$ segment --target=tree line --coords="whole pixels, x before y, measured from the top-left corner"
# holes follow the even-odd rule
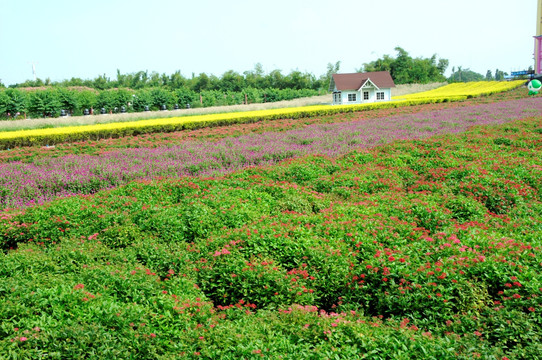
[[[485,76],[479,73],[473,71],[469,69],[464,69],[460,66],[456,69],[454,66],[452,69],[452,74],[448,77],[447,81],[451,83],[456,82],[484,81],[500,81],[505,80],[505,76],[509,76],[506,72],[496,69],[494,73],[490,70],[487,71]]]
[[[249,103],[273,102],[317,95],[325,93],[320,91],[311,89],[261,89],[247,88],[240,92],[211,90],[204,90],[198,93],[187,88],[172,90],[165,88],[146,88],[138,90],[124,88],[103,90],[98,90],[82,87],[44,87],[31,90],[26,89],[10,88],[0,91],[0,118],[9,119],[24,117],[56,117],[63,114],[82,115],[105,113],[136,112],[230,105]]]
[[[262,64],[258,63],[253,70],[243,72],[242,74],[233,70],[228,70],[219,77],[211,74],[202,73],[188,77],[183,76],[179,70],[169,75],[156,72],[140,71],[132,73],[124,74],[117,70],[116,78],[112,79],[103,74],[91,79],[74,78],[55,82],[45,79],[28,80],[22,83],[8,86],[12,88],[20,88],[50,86],[59,87],[86,87],[98,90],[105,90],[119,88],[126,88],[137,90],[151,88],[162,88],[170,90],[175,90],[183,88],[198,92],[209,90],[225,92],[240,92],[247,88],[258,89],[311,89],[315,90],[322,89],[327,89],[331,75],[327,73],[317,78],[312,73],[295,70],[285,75],[277,69],[265,74]]]
[[[279,101],[327,93],[332,74],[340,72],[341,61],[334,63],[328,63],[325,73],[317,77],[311,73],[295,70],[285,75],[278,69],[265,74],[261,63],[256,64],[254,69],[241,73],[230,70],[219,76],[202,73],[187,78],[178,71],[169,75],[155,72],[141,71],[125,74],[118,70],[115,78],[111,79],[104,74],[91,79],[73,78],[56,82],[41,79],[31,80],[6,87],[0,83],[0,114],[0,118],[9,118],[26,113],[30,116],[59,116],[62,109],[73,115],[85,114],[85,109],[92,109],[103,112],[137,111],[210,106]],[[389,71],[396,85],[402,84],[491,80],[503,80],[507,74],[497,69],[494,74],[489,69],[485,77],[467,69],[453,67],[451,76],[447,78],[444,74],[449,65],[449,61],[442,58],[438,59],[436,54],[428,58],[413,57],[401,47],[396,47],[397,56],[385,55],[379,59],[363,64],[356,72]]]

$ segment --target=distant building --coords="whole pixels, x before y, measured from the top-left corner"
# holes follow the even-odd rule
[[[389,72],[385,71],[379,71],[377,72],[338,74],[333,74],[330,85],[330,91],[333,91],[333,105],[342,104],[357,104],[391,100],[391,88],[396,86]]]

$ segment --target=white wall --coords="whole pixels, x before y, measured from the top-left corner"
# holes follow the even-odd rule
[[[389,88],[377,90],[373,88],[374,89],[362,89],[360,92],[356,91],[341,91],[341,100],[344,105],[348,104],[371,103],[369,102],[391,101],[391,89]],[[384,92],[384,100],[377,100],[376,96],[376,92]],[[356,94],[356,102],[348,101],[348,100],[348,94]],[[363,91],[369,91],[369,100],[363,100]]]

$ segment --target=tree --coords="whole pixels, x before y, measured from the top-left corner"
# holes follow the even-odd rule
[[[331,84],[332,75],[337,73],[340,71],[340,67],[341,61],[337,61],[335,64],[331,63],[328,63],[327,66],[326,73],[320,77],[319,82],[320,80],[320,86],[329,91],[330,91],[334,90],[329,88]]]
[[[245,86],[245,81],[243,76],[236,72],[232,70],[227,70],[222,76],[219,82],[218,87],[219,85],[219,90],[225,92],[229,91],[236,92],[240,92]]]
[[[252,71],[246,71],[243,73],[245,77],[245,81],[246,87],[251,88],[256,88],[261,89],[265,88],[269,86],[266,78],[264,72],[263,67],[261,63],[257,63]]]
[[[438,71],[440,75],[444,76],[444,74],[449,65],[449,60],[447,59],[439,59],[437,67]]]
[[[499,70],[500,69],[496,69],[495,72],[495,80],[500,81],[504,80],[505,75],[509,75],[508,74],[504,72]]]
[[[106,74],[98,76],[93,82],[93,86],[92,87],[96,89],[103,90],[110,88],[111,88],[110,81],[111,80],[104,75]]]
[[[458,71],[453,72],[447,80],[449,82],[463,82],[478,81],[482,81],[485,79],[483,75],[470,70],[471,69],[463,69],[460,65],[457,70]]]
[[[133,89],[141,89],[147,86],[148,76],[148,71],[140,71],[132,75],[132,77],[130,83],[130,87]]]
[[[445,81],[444,73],[450,62],[446,59],[440,59],[437,63],[437,58],[436,54],[429,58],[412,58],[407,51],[400,47],[396,47],[397,54],[396,59],[386,54],[381,58],[366,64],[365,62],[358,72],[389,71],[396,84],[417,83],[425,83]]]
[[[15,89],[8,89],[4,92],[9,98],[8,102],[6,105],[6,112],[10,114],[10,116],[16,116],[17,113],[22,113],[26,111],[26,107],[27,95],[25,92]]]
[[[162,83],[161,81],[160,74],[157,72],[153,71],[150,76],[148,83],[149,86],[152,87],[160,87]]]
[[[183,88],[175,89],[174,94],[176,99],[176,103],[178,103],[182,108],[186,108],[187,105],[194,106],[195,102],[199,102],[199,98],[197,93],[185,87],[181,87]]]
[[[297,70],[293,71],[284,78],[284,84],[286,88],[293,89],[307,89],[311,88],[314,81],[310,74],[305,74]]]
[[[64,88],[58,88],[56,92],[56,97],[59,102],[62,109],[67,110],[72,114],[79,106],[78,100],[77,96],[75,92]]]
[[[36,115],[45,117],[49,116],[54,117],[58,116],[62,107],[61,103],[58,99],[58,94],[50,89],[39,91],[31,92],[29,96],[29,103],[28,108],[29,112]]]
[[[150,90],[150,94],[152,101],[152,105],[155,110],[160,109],[164,105],[168,108],[172,108],[172,106],[176,100],[173,94],[169,91],[165,89],[159,88],[154,88]]]
[[[153,103],[153,100],[149,90],[147,89],[143,89],[138,91],[132,97],[132,105],[133,109],[137,112],[146,110],[145,109],[145,107],[151,107]]]
[[[485,79],[488,81],[490,81],[494,80],[491,70],[487,70],[486,77]]]
[[[169,79],[168,86],[171,90],[179,89],[187,86],[187,80],[182,76],[180,71],[178,70],[173,74],[171,75]]]
[[[206,90],[210,88],[210,84],[209,77],[204,73],[200,73],[193,81],[192,90],[198,93],[204,90]]]
[[[96,105],[97,95],[95,91],[91,90],[85,90],[77,93],[76,98],[77,96],[77,102],[79,105],[79,110],[84,109],[90,109],[96,107]]]
[[[270,88],[281,89],[285,88],[284,80],[284,76],[282,74],[280,70],[276,69],[272,71],[271,71],[268,76],[269,80],[269,86]]]
[[[7,114],[8,105],[10,101],[10,99],[8,95],[7,96],[6,91],[0,91],[0,116],[3,116]]]
[[[384,55],[383,58],[375,60],[375,61],[368,63],[364,63],[362,67],[356,70],[359,72],[364,72],[383,71],[387,71],[391,72],[391,68],[392,64],[395,60],[389,55]]]

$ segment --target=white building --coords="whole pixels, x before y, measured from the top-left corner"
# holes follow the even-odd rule
[[[377,71],[379,72],[337,74],[333,74],[330,86],[330,91],[333,91],[333,104],[357,104],[391,100],[391,88],[396,86],[389,72],[385,71]]]

